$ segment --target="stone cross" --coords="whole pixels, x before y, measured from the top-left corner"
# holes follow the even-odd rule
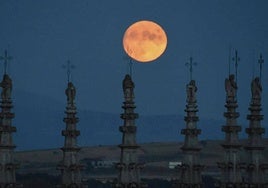
[[[261,83],[262,73],[262,64],[264,63],[264,59],[262,58],[262,54],[260,54],[260,58],[259,58],[258,62],[260,65],[260,81]]]
[[[190,61],[185,64],[187,66],[189,66],[190,76],[190,80],[192,80],[193,68],[194,65],[198,65],[197,64],[196,62],[193,62],[193,58],[191,57],[190,56]]]
[[[132,58],[130,58],[129,63],[129,73],[132,78],[132,73],[133,63]]]
[[[8,62],[13,58],[10,56],[9,57],[7,50],[5,50],[4,55],[5,56],[0,56],[0,60],[3,60],[4,62],[4,74],[6,74],[7,66]]]
[[[66,65],[62,65],[64,66],[62,67],[67,69],[67,76],[68,84],[70,82],[71,70],[72,69],[76,68],[75,67],[75,66],[71,64],[70,60],[69,59],[66,63]]]
[[[237,82],[237,77],[238,63],[240,61],[240,57],[238,57],[238,53],[236,49],[235,51],[235,57],[232,58],[233,62],[234,60],[235,66],[235,72],[236,84]]]

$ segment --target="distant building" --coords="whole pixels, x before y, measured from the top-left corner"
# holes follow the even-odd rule
[[[171,169],[175,169],[178,165],[182,165],[182,162],[177,162],[173,161],[168,163],[168,168]]]
[[[118,161],[109,160],[105,161],[107,160],[100,160],[98,161],[92,161],[91,164],[93,168],[113,168]]]

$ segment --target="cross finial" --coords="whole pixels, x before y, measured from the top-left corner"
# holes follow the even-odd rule
[[[194,65],[198,65],[197,64],[196,62],[193,62],[193,58],[191,56],[189,60],[191,60],[184,65],[189,66],[190,78],[190,80],[192,80],[193,68]]]
[[[260,65],[260,80],[261,82],[262,74],[262,64],[264,63],[264,59],[262,58],[262,54],[260,54],[260,58],[259,58],[258,62]]]
[[[5,75],[7,70],[7,66],[8,62],[13,58],[10,56],[9,57],[7,50],[5,50],[4,55],[5,56],[0,56],[0,60],[3,60],[4,62],[4,73]]]
[[[252,81],[254,79],[255,75],[255,50],[253,51],[252,60]]]
[[[229,74],[228,75],[232,74],[230,73],[231,71],[231,46],[229,46],[229,50],[228,61],[228,72]]]
[[[235,57],[232,58],[233,62],[234,60],[235,66],[235,77],[237,83],[237,77],[238,63],[240,61],[240,57],[238,57],[238,53],[236,49],[235,51]]]
[[[68,84],[70,82],[71,70],[72,69],[76,68],[75,67],[75,66],[71,64],[70,60],[69,59],[66,63],[66,65],[62,65],[64,66],[62,67],[67,69],[67,76]]]
[[[129,63],[129,73],[132,78],[132,69],[133,63],[132,58],[130,58]]]
[[[125,56],[123,57],[124,61],[126,60],[128,62],[126,68],[127,75],[128,73],[132,78],[133,68],[133,59],[129,56]]]

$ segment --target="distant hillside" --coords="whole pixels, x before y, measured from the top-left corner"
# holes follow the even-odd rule
[[[25,150],[38,149],[55,148],[63,146],[64,139],[61,135],[61,130],[65,128],[65,124],[62,120],[64,116],[65,104],[44,96],[15,90],[14,95],[14,107],[15,117],[12,124],[17,127],[17,131],[14,135],[14,141],[17,146],[17,150]],[[124,123],[120,118],[120,114],[115,114],[99,112],[87,111],[78,109],[78,116],[80,120],[78,124],[78,129],[82,132],[78,139],[80,146],[119,144],[121,140],[121,134],[118,130],[118,127]],[[157,115],[145,116],[141,114],[136,123],[138,128],[137,139],[139,143],[152,142],[172,142],[181,141],[185,138],[180,134],[180,130],[185,127],[184,117],[181,115]],[[201,117],[198,123],[198,127],[202,129],[200,140],[215,139],[223,139],[224,135],[221,131],[221,126],[225,123],[221,120],[205,119]],[[242,137],[245,137],[245,133],[241,132]],[[121,109],[121,104],[118,104],[118,108]]]
[[[183,143],[175,142],[166,142],[164,143],[150,143],[142,144],[138,154],[140,162],[144,162],[146,166],[142,172],[144,177],[151,178],[170,178],[175,173],[174,169],[169,169],[169,161],[182,161],[183,157],[182,151],[180,149]],[[104,176],[111,177],[115,177],[117,172],[112,163],[119,161],[120,151],[117,146],[93,146],[91,147],[83,147],[79,155],[81,161],[85,166],[84,176],[90,178],[99,178]],[[48,150],[44,150],[24,151],[16,152],[14,159],[20,163],[20,169],[17,171],[21,174],[37,173],[55,175],[60,174],[55,168],[62,158],[62,151],[59,149],[52,149]],[[203,148],[200,157],[202,162],[206,167],[204,173],[219,172],[216,163],[223,160],[223,155],[224,151],[220,145],[221,141],[206,140],[200,142]],[[95,162],[99,162],[102,164],[103,160],[105,164],[109,164],[108,168],[101,167],[96,169],[94,166]],[[264,158],[268,160],[268,149],[267,147],[264,153]],[[268,139],[264,139],[264,143],[268,148]],[[242,151],[241,155],[243,160],[246,154]],[[160,171],[166,173],[159,173]]]

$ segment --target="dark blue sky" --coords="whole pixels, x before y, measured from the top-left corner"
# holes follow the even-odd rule
[[[127,59],[122,46],[122,37],[127,27],[134,22],[143,19],[155,21],[165,29],[168,39],[168,46],[164,54],[154,62],[149,64],[134,63],[133,78],[136,85],[135,91],[136,95],[137,112],[143,115],[150,114],[184,114],[185,102],[185,86],[189,79],[189,73],[185,65],[191,55],[198,64],[194,69],[194,78],[197,82],[198,88],[198,94],[199,116],[216,119],[223,119],[223,115],[225,99],[224,80],[228,73],[228,48],[232,46],[232,52],[237,48],[241,60],[238,71],[238,96],[241,119],[245,119],[250,97],[250,81],[252,77],[252,68],[254,62],[256,74],[259,74],[257,61],[260,51],[265,59],[263,74],[263,96],[268,96],[267,84],[268,34],[268,0],[238,0],[234,1],[218,0],[189,0],[185,1],[149,0],[112,0],[100,0],[96,1],[82,0],[75,1],[67,0],[49,0],[43,1],[29,0],[25,1],[13,0],[0,0],[0,48],[1,54],[7,48],[13,57],[9,70],[14,82],[14,89],[49,97],[65,104],[66,71],[60,67],[69,59],[77,67],[73,72],[73,81],[77,88],[77,108],[104,112],[121,113],[122,96],[122,80],[127,69]],[[263,114],[268,116],[267,97],[263,99]],[[25,99],[25,103],[30,102],[30,99]]]

